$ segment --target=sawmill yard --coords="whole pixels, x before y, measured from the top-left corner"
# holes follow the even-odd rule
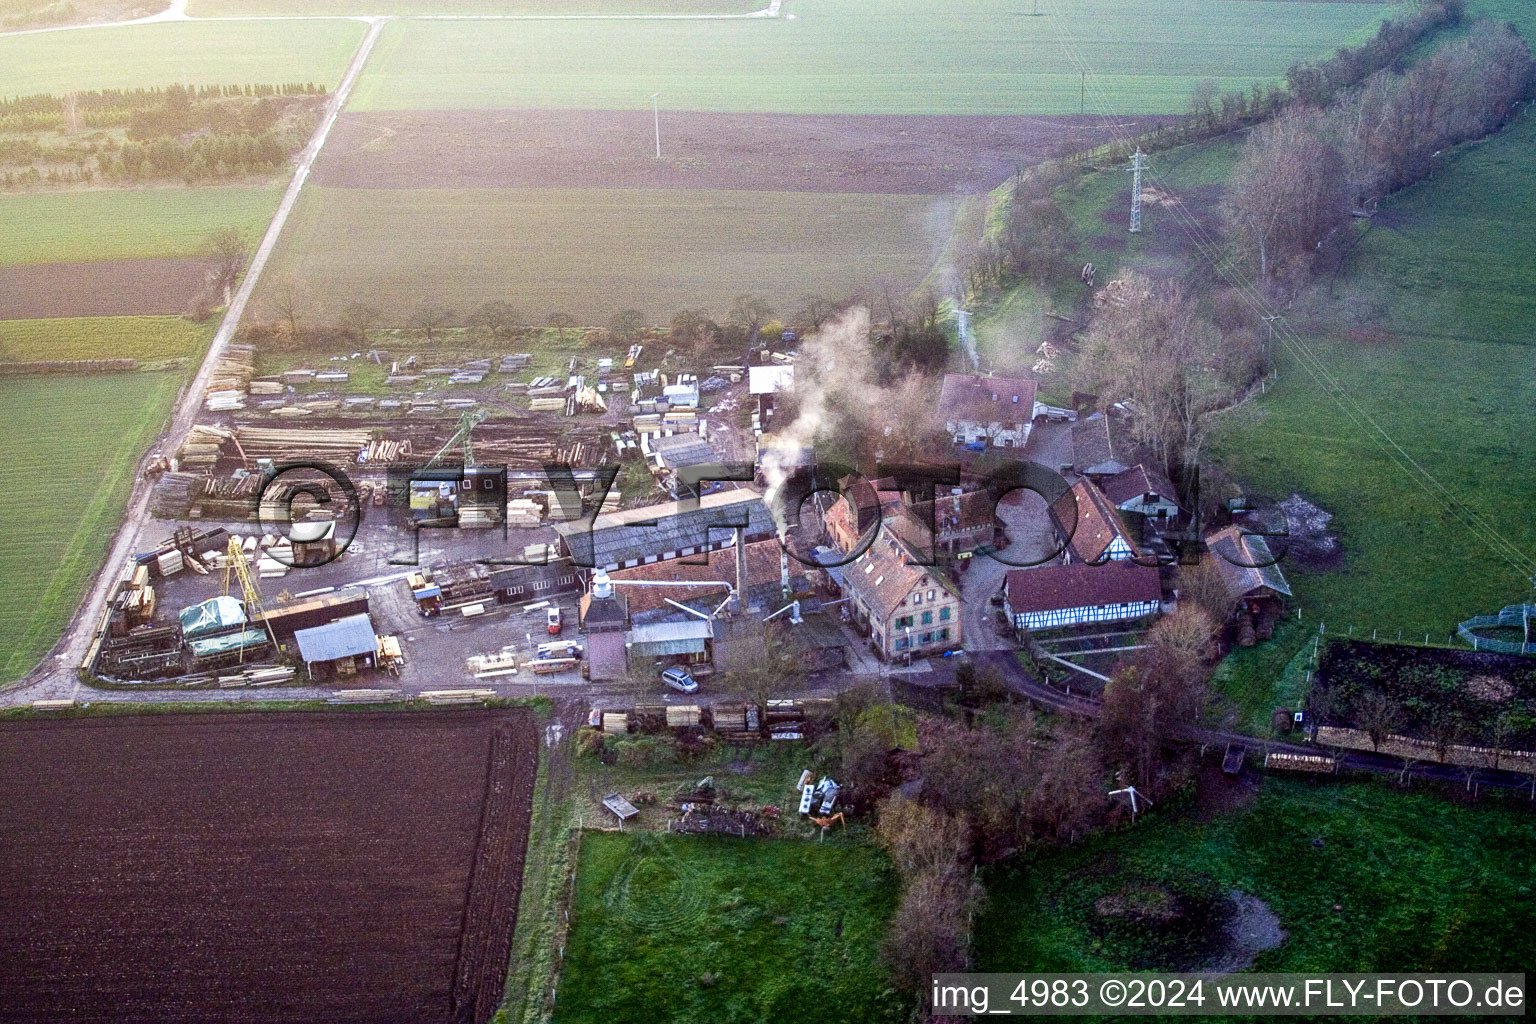
[[[430,1022],[485,1021],[500,1002],[519,894],[539,742],[533,714],[525,709],[448,712],[164,715],[0,722],[0,759],[10,794],[0,811],[0,832],[10,837],[0,895],[8,910],[0,921],[0,1021],[151,1020]]]

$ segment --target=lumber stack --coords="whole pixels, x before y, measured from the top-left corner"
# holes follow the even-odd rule
[[[358,453],[373,440],[371,432],[364,429],[314,429],[240,426],[233,435],[249,459],[271,458],[277,461],[290,461],[307,459],[320,459],[335,463],[347,463],[353,461]]]
[[[232,344],[227,347],[214,366],[205,391],[205,405],[211,410],[225,410],[244,408],[244,398],[254,374],[255,351],[253,346]]]
[[[176,454],[178,470],[190,467],[212,467],[218,460],[225,444],[234,440],[234,434],[228,430],[213,425],[195,424],[189,431]]]

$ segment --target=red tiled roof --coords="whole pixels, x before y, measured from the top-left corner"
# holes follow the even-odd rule
[[[735,546],[709,551],[707,564],[690,564],[696,556],[687,561],[676,559],[616,570],[609,574],[614,581],[721,582],[736,584]],[[633,616],[665,607],[666,598],[681,602],[708,595],[718,595],[722,601],[727,593],[721,586],[701,586],[697,588],[673,587],[618,587],[627,602],[629,615]],[[780,543],[775,539],[746,544],[747,584],[750,588],[778,582],[781,578]],[[806,571],[800,562],[791,557],[789,564],[791,578],[803,577]]]
[[[1009,423],[1027,423],[1032,420],[1038,382],[1028,379],[945,374],[938,405],[939,419],[944,422]]]
[[[1017,615],[1077,608],[1161,600],[1160,576],[1156,568],[1127,561],[1113,561],[1102,565],[1079,563],[1008,571],[1005,582],[1009,606]]]
[[[1060,536],[1071,536],[1067,546],[1074,557],[1082,562],[1095,562],[1103,558],[1115,537],[1122,536],[1135,556],[1140,551],[1126,529],[1117,511],[1097,486],[1085,479],[1075,484],[1051,505],[1051,515]]]

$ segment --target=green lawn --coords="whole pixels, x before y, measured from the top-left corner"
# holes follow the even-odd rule
[[[0,321],[0,362],[55,360],[135,358],[142,360],[167,359],[200,355],[214,333],[215,323],[196,324],[179,317],[163,316],[114,316]]]
[[[241,229],[254,245],[265,230],[285,187],[281,183],[262,186],[205,187],[193,188],[176,187],[21,194],[0,194],[0,230],[6,242],[0,246],[0,265],[184,256],[196,254],[211,232],[228,226]]]
[[[260,312],[272,287],[288,278],[300,281],[317,316],[363,299],[385,311],[386,322],[401,323],[417,304],[431,300],[463,312],[493,298],[509,301],[537,321],[556,309],[597,325],[618,309],[638,308],[664,324],[677,309],[705,307],[723,316],[734,296],[751,291],[787,311],[805,292],[841,297],[885,277],[910,288],[927,273],[945,239],[957,200],[950,197],[676,190],[364,190],[309,187],[301,196],[255,299]]]
[[[0,378],[0,568],[0,579],[6,580],[6,596],[0,603],[0,683],[22,676],[55,641],[72,615],[91,575],[98,569],[123,510],[139,457],[164,425],[178,388],[178,374],[138,374]]]
[[[162,86],[177,83],[195,85],[312,82],[334,88],[367,30],[361,22],[342,20],[276,20],[220,23],[169,22],[144,25],[90,28],[0,37],[0,96]]]
[[[354,91],[350,109],[569,108],[632,109],[648,106],[655,91],[667,109],[799,113],[1078,113],[1084,64],[1092,87],[1118,112],[1182,113],[1193,84],[1209,77],[1232,89],[1279,77],[1297,59],[1314,58],[1371,33],[1396,5],[1195,0],[1174,6],[1152,6],[1130,0],[1045,0],[1035,18],[1016,0],[787,0],[781,18],[752,20],[546,21],[401,21],[387,27]]]
[[[1505,133],[1453,156],[1447,169],[1383,205],[1393,220],[1369,231],[1337,288],[1338,299],[1304,340],[1368,420],[1349,417],[1289,355],[1281,357],[1279,383],[1248,412],[1232,418],[1219,437],[1212,456],[1272,495],[1299,490],[1335,513],[1350,564],[1344,572],[1321,575],[1292,571],[1291,579],[1308,617],[1325,620],[1331,632],[1380,630],[1387,636],[1444,638],[1460,620],[1529,597],[1529,581],[1490,542],[1467,527],[1379,445],[1369,424],[1379,425],[1411,458],[1527,556],[1536,558],[1536,473],[1531,472],[1529,440],[1536,432],[1531,380],[1536,379],[1536,326],[1528,269],[1536,258],[1536,203],[1524,180],[1536,152],[1536,121],[1527,116]],[[1352,344],[1327,318],[1363,301],[1383,303],[1395,340],[1373,345]]]
[[[871,1024],[906,1020],[907,1007],[889,991],[877,954],[899,885],[880,851],[867,845],[673,836],[633,832],[626,835],[588,833],[583,840],[572,915],[573,931],[565,954],[555,1019],[563,1024],[621,1021],[678,1022],[796,1021]]]
[[[1149,927],[1134,935],[1100,920],[1094,904],[1104,897],[1135,887],[1239,889],[1265,901],[1289,934],[1282,946],[1259,956],[1256,971],[1503,971],[1536,958],[1536,913],[1526,861],[1536,834],[1536,817],[1522,796],[1486,796],[1479,806],[1458,805],[1442,795],[1400,790],[1378,783],[1317,783],[1269,778],[1253,806],[1203,823],[1187,813],[1154,811],[1138,825],[1072,849],[1025,859],[989,876],[990,910],[977,920],[975,939],[979,971],[1118,971],[1156,954]]]

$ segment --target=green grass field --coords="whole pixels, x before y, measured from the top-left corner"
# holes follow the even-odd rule
[[[617,1021],[698,1022],[795,1020],[855,1024],[906,1020],[906,1008],[889,990],[877,953],[899,887],[881,852],[867,845],[670,836],[655,833],[587,834],[583,839],[572,917],[573,929],[558,993],[555,1019],[563,1024]]]
[[[749,13],[767,6],[767,0],[191,0],[187,12],[193,17],[232,17],[262,15],[296,15],[311,16],[328,14],[358,16],[406,15],[462,15],[561,16],[603,14],[738,14]]]
[[[176,316],[113,316],[0,321],[0,362],[55,360],[132,358],[150,360],[200,356],[215,331],[216,323],[196,324]]]
[[[144,25],[91,28],[0,37],[0,94],[7,97],[43,93],[164,86],[174,83],[196,85],[309,82],[335,87],[366,31],[364,24],[345,20],[278,20],[216,23],[172,22]]]
[[[1536,434],[1536,404],[1531,401],[1531,381],[1536,378],[1536,327],[1527,270],[1536,255],[1536,204],[1523,179],[1536,153],[1536,121],[1528,116],[1499,136],[1454,155],[1445,170],[1383,205],[1395,226],[1372,228],[1337,286],[1338,310],[1351,301],[1384,303],[1394,340],[1374,345],[1353,344],[1336,329],[1304,338],[1327,372],[1346,389],[1369,423],[1346,416],[1289,354],[1281,357],[1279,383],[1253,407],[1227,424],[1212,455],[1264,490],[1279,496],[1297,489],[1335,513],[1350,563],[1343,573],[1290,574],[1308,617],[1326,621],[1330,632],[1382,630],[1385,636],[1444,638],[1461,619],[1530,597],[1525,575],[1503,560],[1488,539],[1469,529],[1372,440],[1376,423],[1415,461],[1528,557],[1536,557],[1536,474],[1531,473],[1528,438]]]
[[[724,314],[735,294],[758,292],[786,311],[805,293],[843,296],[886,277],[910,288],[925,275],[946,238],[956,201],[948,197],[670,190],[369,190],[306,188],[257,291],[254,310],[261,311],[272,288],[289,278],[301,282],[317,315],[363,299],[379,307],[397,324],[420,302],[436,302],[463,312],[486,300],[505,299],[538,321],[556,309],[598,325],[617,309],[638,308],[663,322],[679,309],[703,307]]]
[[[0,195],[0,227],[6,242],[0,249],[0,265],[184,256],[195,255],[212,231],[228,227],[240,228],[254,244],[265,230],[285,187],[281,185],[184,188],[180,187]]]
[[[179,386],[178,374],[141,374],[0,378],[0,572],[7,589],[0,607],[0,683],[22,676],[55,641],[74,612],[86,584],[98,568],[122,513],[139,457],[164,424]],[[64,415],[70,409],[86,411],[81,415]]]
[[[1536,925],[1525,853],[1536,840],[1536,818],[1521,796],[1487,797],[1477,806],[1458,805],[1440,794],[1402,791],[1377,783],[1315,783],[1270,778],[1252,807],[1204,822],[1187,813],[1153,813],[1134,828],[1061,852],[1028,858],[989,877],[990,910],[977,920],[975,939],[979,971],[1110,971],[1156,954],[1145,935],[1129,936],[1098,921],[1095,902],[1127,887],[1205,885],[1235,888],[1266,901],[1289,935],[1281,947],[1259,956],[1256,971],[1498,971],[1536,957]]]
[[[1193,84],[1210,77],[1233,89],[1280,77],[1289,65],[1369,35],[1395,5],[1197,0],[1175,6],[1150,6],[1130,0],[1046,0],[1035,18],[1017,0],[788,0],[783,12],[797,17],[746,21],[402,21],[387,27],[353,93],[350,109],[569,108],[632,109],[648,106],[655,91],[666,109],[790,113],[1078,113],[1082,68],[1116,113],[1183,113]],[[1098,112],[1090,94],[1087,112]]]

